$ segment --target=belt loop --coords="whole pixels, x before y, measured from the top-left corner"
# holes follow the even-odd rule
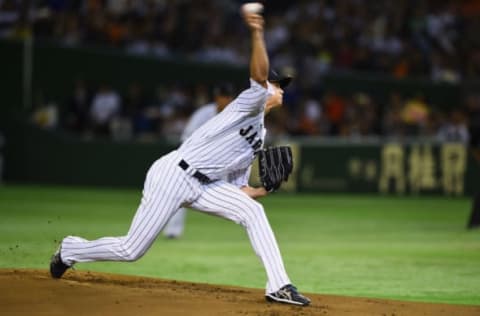
[[[179,165],[183,170],[187,170],[189,167],[188,163],[186,163],[186,161],[182,159],[179,163]]]

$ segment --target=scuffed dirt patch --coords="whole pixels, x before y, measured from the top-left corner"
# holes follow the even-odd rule
[[[157,315],[266,315],[270,316],[295,315],[307,316],[311,315],[388,316],[450,316],[454,315],[471,316],[480,316],[480,306],[471,306],[409,302],[364,298],[356,298],[314,294],[307,295],[312,299],[312,305],[307,307],[298,307],[287,305],[267,303],[264,299],[262,290],[245,288],[213,285],[121,275],[88,272],[70,271],[60,280],[51,279],[46,270],[21,270],[5,269],[0,271],[0,315],[24,315],[74,316],[81,315],[89,316],[100,315],[141,315],[146,316]]]

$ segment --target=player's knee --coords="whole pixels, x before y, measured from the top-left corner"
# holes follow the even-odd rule
[[[251,223],[255,223],[264,218],[265,214],[263,205],[256,201],[252,201],[246,205],[244,220],[245,226],[247,226],[251,224]]]
[[[133,251],[129,251],[131,252],[127,252],[124,258],[125,260],[126,261],[131,262],[136,261],[142,257],[144,253],[145,252]]]
[[[137,248],[130,247],[126,246],[125,246],[123,247],[122,248],[122,252],[121,252],[123,260],[126,261],[131,262],[136,261],[142,257],[145,252],[143,251],[141,251]]]

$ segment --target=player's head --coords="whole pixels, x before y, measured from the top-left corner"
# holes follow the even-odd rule
[[[223,83],[215,86],[213,91],[214,99],[214,100],[217,105],[217,109],[219,113],[221,111],[233,100],[235,92],[233,85],[229,83]]]
[[[273,84],[281,88],[282,89],[286,88],[290,83],[294,77],[290,74],[286,73],[286,70],[283,74],[273,69],[272,68],[269,72],[269,74],[268,81]]]
[[[274,92],[268,99],[266,104],[267,112],[271,109],[275,107],[283,105],[283,95],[284,91],[283,89],[289,85],[293,78],[290,74],[284,74],[280,75],[276,70],[270,70],[268,80],[273,87]]]

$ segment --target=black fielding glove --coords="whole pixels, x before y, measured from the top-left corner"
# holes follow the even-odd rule
[[[291,148],[288,146],[280,146],[278,147],[270,147],[266,149],[262,149],[259,153],[259,174],[261,182],[264,187],[269,193],[277,190],[280,188],[282,181],[288,181],[288,178],[293,169],[293,160]]]

